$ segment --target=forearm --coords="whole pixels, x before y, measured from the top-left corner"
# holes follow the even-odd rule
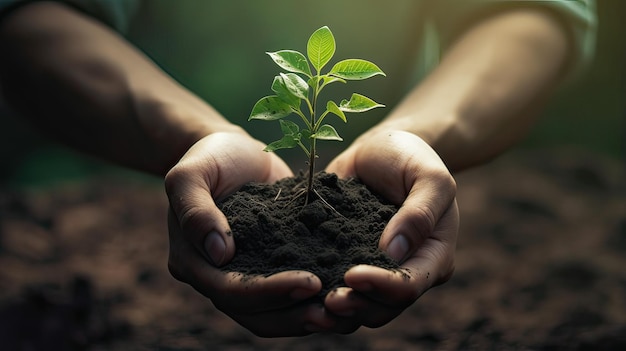
[[[163,175],[193,143],[206,135],[220,131],[243,132],[240,128],[229,123],[216,111],[181,86],[163,72],[144,55],[115,33],[99,23],[65,6],[52,3],[36,3],[24,7],[9,15],[0,25],[0,49],[3,53],[0,59],[0,81],[8,101],[20,114],[29,118],[41,129],[73,147],[130,167]]]
[[[459,37],[444,57],[440,65],[394,109],[388,118],[370,132],[398,129],[412,132],[420,136],[434,148],[453,172],[485,161],[507,149],[526,134],[547,96],[554,88],[563,74],[570,48],[568,35],[557,19],[550,14],[536,9],[521,8],[500,13],[476,24]]]

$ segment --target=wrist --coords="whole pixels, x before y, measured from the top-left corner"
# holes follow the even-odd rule
[[[366,139],[376,134],[393,132],[394,131],[402,131],[411,133],[424,140],[427,144],[441,155],[447,155],[449,140],[455,140],[460,143],[467,138],[468,131],[464,132],[462,124],[455,114],[447,113],[411,112],[411,113],[400,115],[394,113],[384,121],[367,132],[360,138]]]
[[[224,132],[248,135],[241,127],[229,122],[210,106],[189,93],[187,97],[173,97],[169,95],[170,99],[165,99],[144,97],[139,99],[135,105],[137,120],[159,159],[156,173],[163,175],[184,155],[191,146],[204,137],[214,133]]]

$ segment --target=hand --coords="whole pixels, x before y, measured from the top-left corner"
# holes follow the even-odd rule
[[[227,220],[222,212],[216,207],[214,200],[233,192],[249,181],[270,182],[293,175],[287,165],[273,153],[262,152],[263,144],[242,133],[214,133],[198,141],[166,175],[165,182],[170,204],[168,220],[170,241],[169,270],[175,278],[189,284],[212,301],[217,308],[254,333],[260,336],[284,336],[303,335],[332,326],[333,322],[321,304],[303,301],[319,293],[321,286],[319,278],[309,272],[287,271],[267,277],[244,277],[238,272],[224,272],[218,268],[231,260],[235,252],[235,246]]]
[[[408,274],[408,279],[401,273],[365,265],[354,266],[345,275],[346,288],[340,288],[328,294],[325,299],[325,307],[333,314],[344,317],[330,331],[349,333],[363,325],[369,327],[379,327],[391,321],[428,289],[448,280],[454,269],[454,254],[459,224],[455,181],[436,153],[421,139],[414,134],[399,131],[367,133],[329,164],[327,171],[336,173],[341,177],[356,177],[395,204],[400,205],[399,211],[393,216],[382,233],[379,246],[400,263],[403,272]]]

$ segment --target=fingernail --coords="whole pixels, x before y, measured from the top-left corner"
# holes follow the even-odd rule
[[[223,262],[225,255],[226,249],[226,245],[220,234],[214,231],[207,235],[204,243],[204,247],[209,256],[213,262],[213,264],[217,266],[221,266]]]
[[[392,258],[398,262],[400,262],[404,259],[407,254],[409,249],[409,245],[408,241],[404,235],[398,235],[393,238],[388,246],[387,251],[388,255]]]

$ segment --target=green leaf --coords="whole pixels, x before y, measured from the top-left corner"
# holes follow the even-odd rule
[[[268,152],[272,152],[279,149],[293,148],[297,146],[298,146],[299,140],[300,139],[297,139],[292,136],[282,136],[284,137],[277,141],[275,141],[267,145],[263,150],[264,151]]]
[[[280,123],[282,133],[286,136],[297,136],[297,140],[301,139],[300,138],[299,131],[299,126],[295,123],[291,121],[287,120],[282,120],[281,118]]]
[[[312,88],[316,88],[316,87],[321,79],[321,78],[322,77],[314,76],[307,80],[308,85]]]
[[[267,53],[277,65],[286,70],[290,72],[299,73],[305,74],[306,76],[311,77],[312,75],[310,67],[308,62],[305,56],[301,53],[297,51],[291,50],[281,50],[274,52],[267,52]]]
[[[309,87],[306,81],[296,74],[294,73],[289,73],[285,74],[280,72],[280,75],[283,79],[284,84],[287,89],[295,96],[301,99],[307,100],[308,96],[308,89]]]
[[[370,61],[359,59],[347,59],[336,63],[328,74],[330,75],[348,80],[363,80],[377,75],[381,75],[385,76],[385,73],[380,68]]]
[[[343,79],[326,75],[322,77],[323,81],[320,87],[319,86],[319,91],[320,91],[327,85],[336,82],[346,83],[347,82]]]
[[[302,131],[301,129],[301,134],[302,138],[306,139],[310,139],[312,136],[313,135],[311,131],[307,129],[303,129]]]
[[[279,98],[291,106],[295,109],[299,109],[301,99],[292,94],[290,90],[286,86],[283,77],[279,76],[275,76],[271,89],[276,93]]]
[[[264,148],[264,152],[265,151],[271,152],[279,149],[292,148],[298,146],[300,142],[302,135],[299,131],[299,126],[295,123],[291,121],[282,119],[278,122],[280,122],[281,131],[283,132],[284,136],[279,140],[271,143]]]
[[[335,114],[345,122],[347,123],[347,119],[344,113],[337,105],[334,101],[328,101],[327,103],[327,107],[326,107],[329,112]]]
[[[308,40],[307,47],[307,55],[314,68],[319,72],[330,60],[334,54],[336,46],[334,36],[328,27],[324,26],[315,31]]]
[[[291,105],[281,99],[275,95],[262,97],[254,106],[248,120],[256,119],[263,120],[275,120],[280,119],[289,115],[293,112]]]
[[[348,101],[344,99],[340,104],[339,109],[345,112],[350,112],[354,113],[363,112],[379,107],[385,107],[385,105],[380,104],[369,98],[361,94],[353,93],[350,100]]]
[[[326,124],[321,126],[320,126],[319,130],[314,134],[310,137],[317,139],[324,140],[328,140],[343,141],[343,139],[339,136],[337,132],[331,125]]]

